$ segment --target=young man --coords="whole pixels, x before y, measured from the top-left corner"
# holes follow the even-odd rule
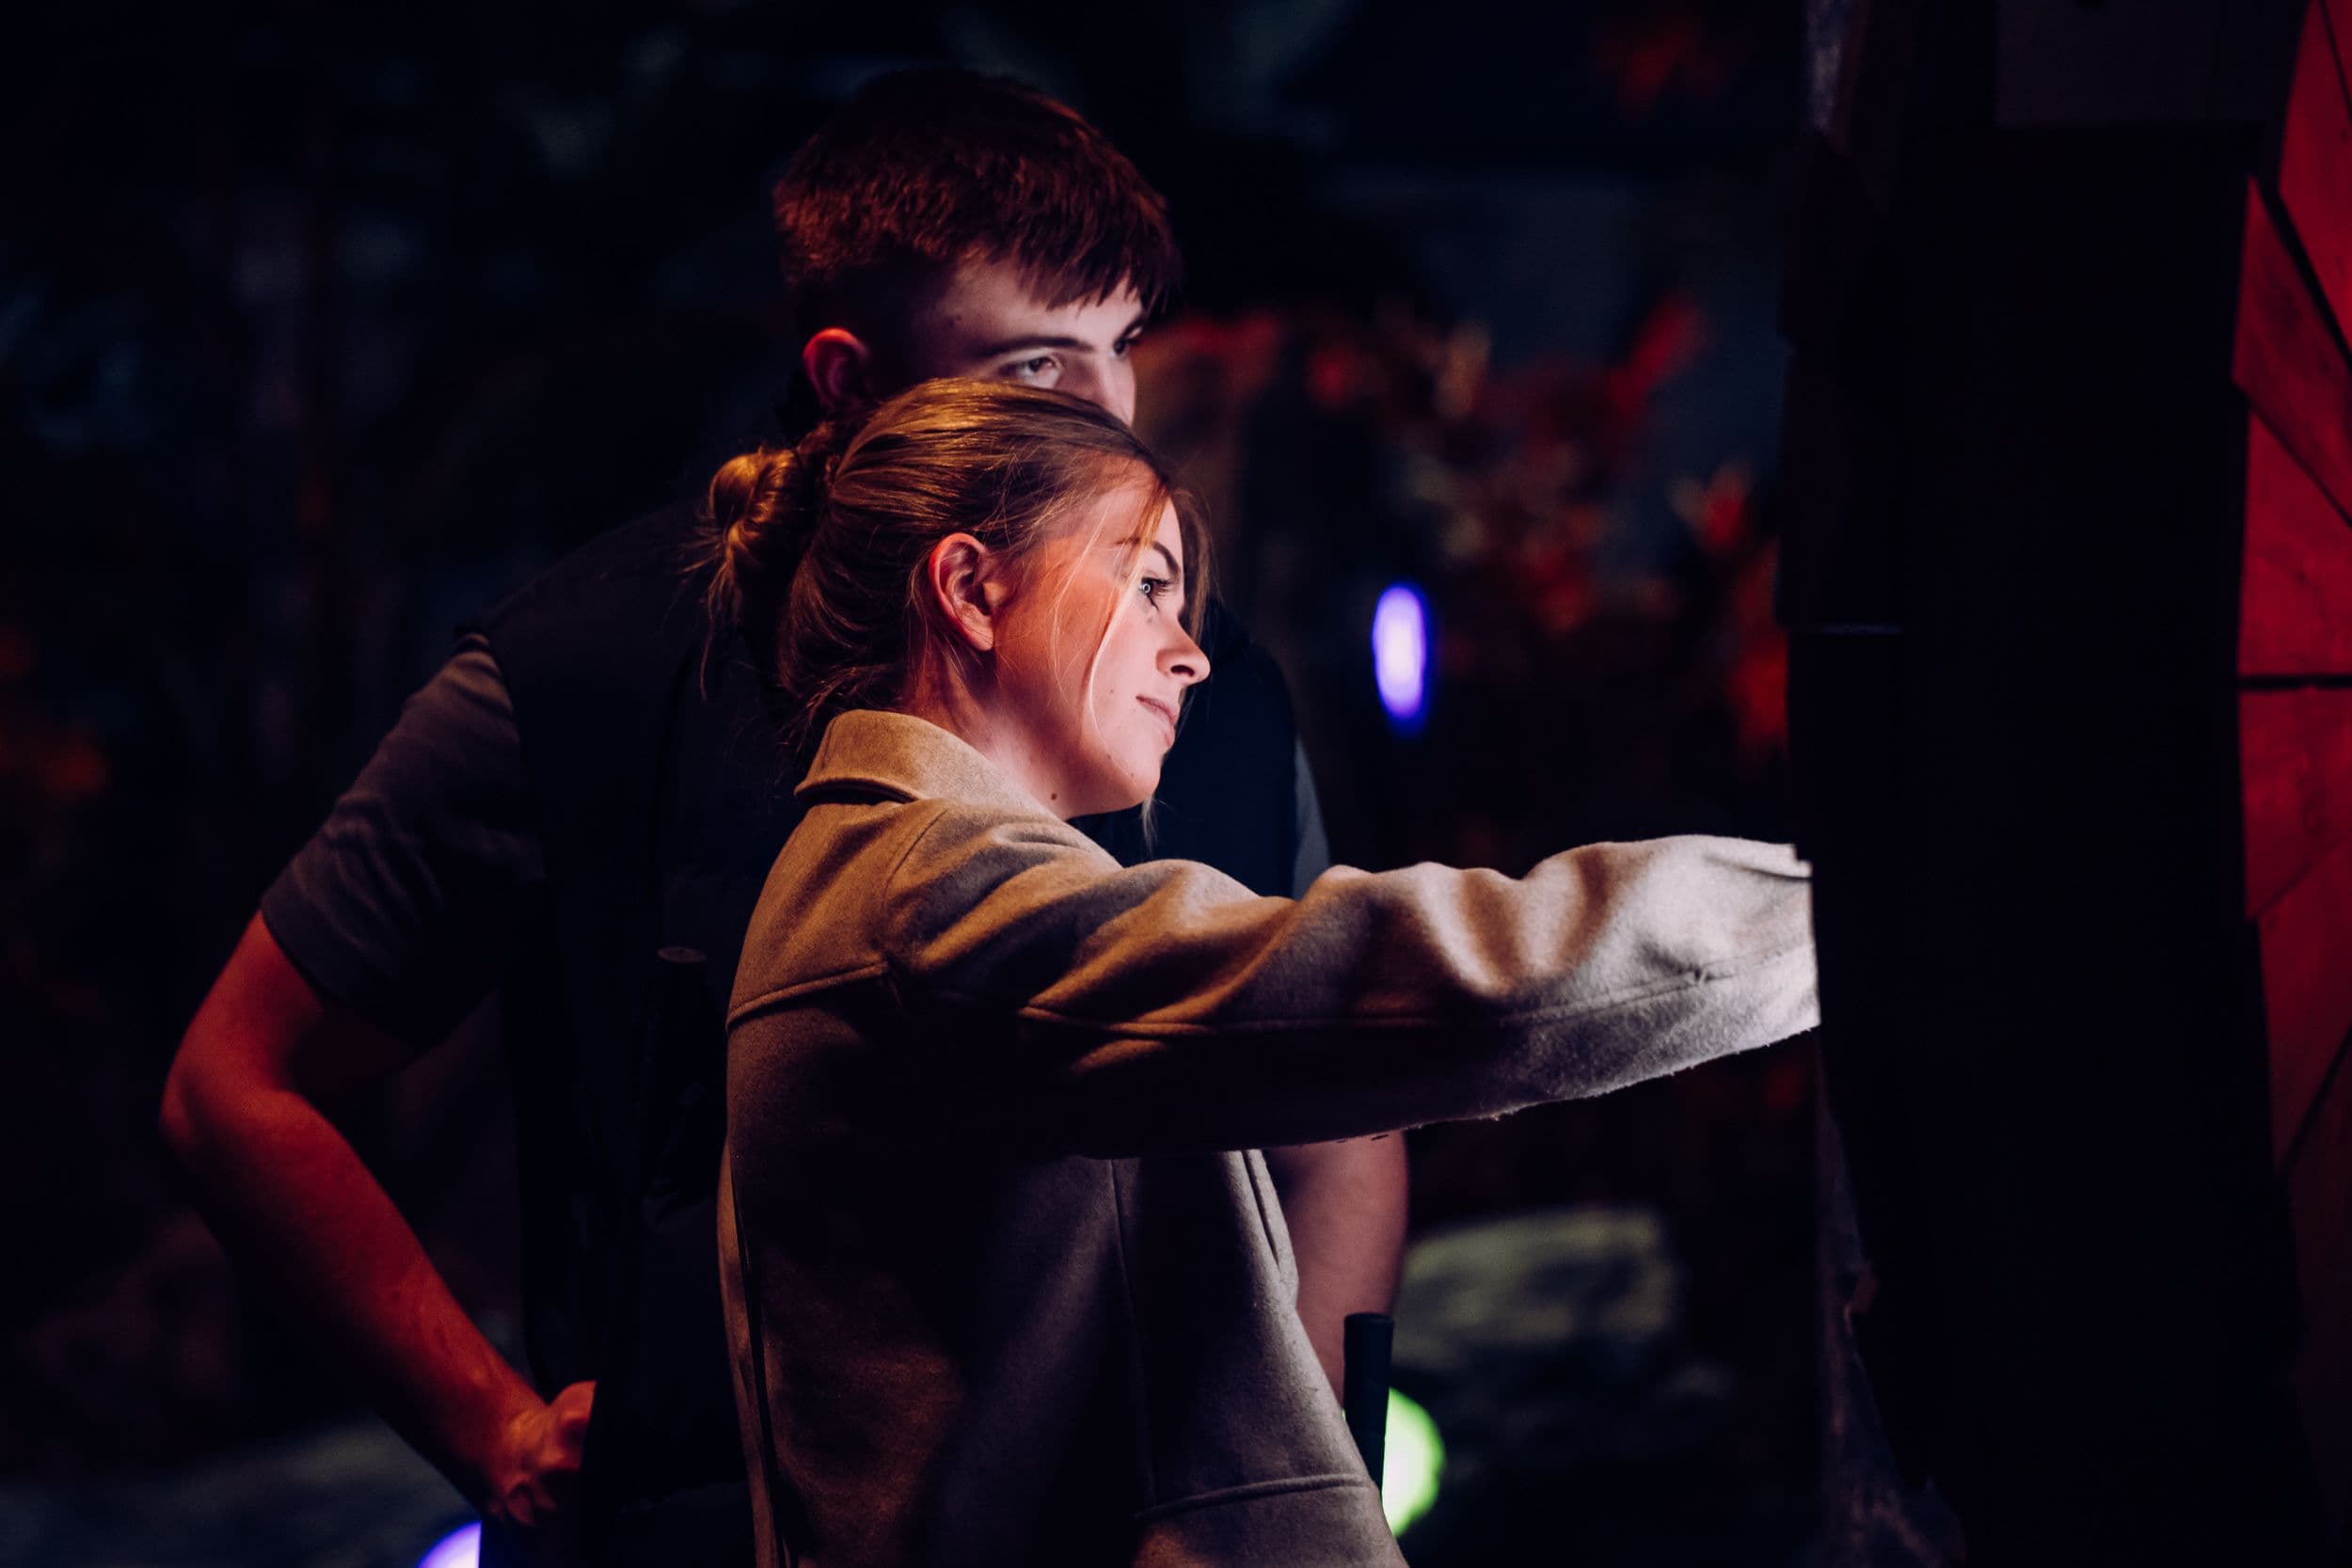
[[[604,1560],[749,1560],[750,1536],[716,1295],[709,1051],[760,880],[794,820],[755,692],[725,627],[714,637],[679,566],[695,552],[695,518],[678,507],[592,543],[501,607],[415,699],[326,825],[279,877],[187,1032],[167,1089],[162,1123],[218,1233],[262,1287],[352,1374],[363,1395],[516,1542],[561,1553],[575,1530],[584,1448],[594,1511],[589,1544]],[[1057,387],[1133,417],[1132,343],[1173,285],[1177,263],[1161,199],[1090,125],[1028,89],[956,71],[884,78],[849,103],[798,155],[778,188],[776,215],[813,412],[840,418],[915,379],[963,374]],[[526,1319],[536,1391],[474,1329],[331,1117],[430,1048],[493,990],[505,998],[524,1194]],[[1209,860],[1263,892],[1295,893],[1321,868],[1325,852],[1279,671],[1226,617],[1206,633],[1215,665],[1164,777],[1158,852]],[[1402,1247],[1402,1145],[1390,1140],[1268,1152],[1297,1243],[1301,1319],[1335,1381],[1343,1317],[1388,1304]],[[692,986],[654,954],[684,947],[703,955],[699,1015]],[[1122,859],[1145,856],[1128,816],[1095,825]]]

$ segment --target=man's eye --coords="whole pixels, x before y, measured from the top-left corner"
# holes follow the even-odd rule
[[[1016,362],[1006,368],[1006,378],[1021,382],[1050,385],[1058,375],[1059,360],[1054,356],[1042,356]]]
[[[1113,353],[1115,356],[1122,359],[1129,356],[1133,349],[1140,340],[1142,334],[1136,332],[1115,342]]]

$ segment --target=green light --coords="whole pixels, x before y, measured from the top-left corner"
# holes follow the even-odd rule
[[[1382,1490],[1383,1512],[1392,1530],[1399,1534],[1428,1512],[1434,1502],[1444,1460],[1443,1448],[1436,1425],[1426,1412],[1414,1402],[1391,1388],[1389,1394],[1385,1432],[1385,1459]]]

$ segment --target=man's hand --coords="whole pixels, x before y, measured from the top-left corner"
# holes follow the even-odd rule
[[[584,1381],[565,1387],[550,1402],[520,1410],[507,1421],[485,1506],[485,1515],[529,1532],[537,1558],[544,1562],[567,1562],[575,1560],[579,1471],[596,1386]]]

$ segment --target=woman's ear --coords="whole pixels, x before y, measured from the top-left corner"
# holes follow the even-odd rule
[[[868,402],[874,357],[872,348],[846,327],[827,327],[809,338],[803,345],[802,360],[804,372],[818,402],[828,416],[836,416]]]
[[[974,652],[988,653],[995,648],[997,633],[994,613],[1005,596],[993,550],[968,532],[949,534],[933,546],[926,561],[926,587],[943,619]]]

